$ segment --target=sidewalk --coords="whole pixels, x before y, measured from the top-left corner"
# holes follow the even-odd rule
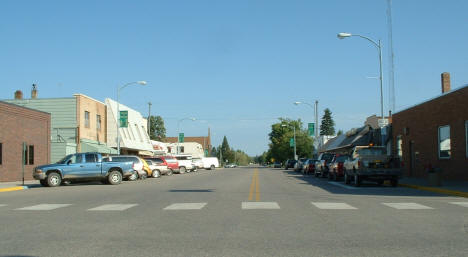
[[[424,178],[418,178],[404,177],[399,180],[399,185],[403,187],[407,187],[422,190],[443,194],[458,196],[463,197],[468,197],[468,181],[458,181],[442,180],[442,186],[429,186],[428,179]]]
[[[31,180],[29,181],[25,181],[25,182],[23,187],[22,181],[10,182],[0,182],[0,192],[7,192],[14,191],[23,190],[34,187],[39,187],[41,186],[38,180]]]

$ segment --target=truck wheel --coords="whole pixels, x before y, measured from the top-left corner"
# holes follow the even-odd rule
[[[392,179],[391,182],[391,186],[393,187],[397,187],[398,185],[398,179]]]
[[[361,177],[360,179],[359,175],[355,175],[354,178],[354,183],[356,187],[359,187],[361,184]]]
[[[122,179],[122,174],[119,172],[115,170],[110,172],[107,178],[108,183],[112,185],[116,185],[121,183]]]
[[[45,187],[47,187],[48,186],[47,181],[46,179],[42,179],[44,180],[40,180],[40,184]]]
[[[155,178],[159,178],[160,176],[160,171],[156,169],[152,171],[152,177]]]
[[[186,172],[186,168],[184,167],[180,167],[179,170],[180,175],[181,174]]]
[[[47,185],[50,187],[56,187],[60,185],[62,180],[60,175],[59,174],[55,172],[52,172],[48,174],[47,179]]]
[[[215,170],[215,166],[213,165],[211,165],[210,168],[210,170]]]

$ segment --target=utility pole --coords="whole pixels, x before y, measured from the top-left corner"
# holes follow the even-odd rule
[[[318,140],[318,131],[319,127],[318,122],[318,100],[316,100],[315,103],[314,107],[315,115],[315,129],[314,133],[315,135],[314,141],[315,147],[315,152],[317,155],[318,158],[318,149],[319,145]]]
[[[150,131],[151,121],[151,109],[152,103],[150,102],[148,102],[149,109],[148,114],[147,127],[148,135],[151,139],[150,133],[151,129]]]

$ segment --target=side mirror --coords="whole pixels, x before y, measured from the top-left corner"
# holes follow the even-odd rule
[[[67,165],[69,165],[73,162],[70,160],[69,160],[67,161]]]

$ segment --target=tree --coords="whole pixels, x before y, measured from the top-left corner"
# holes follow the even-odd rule
[[[327,108],[324,111],[324,116],[323,114],[322,121],[320,127],[320,135],[328,135],[330,136],[335,135],[335,130],[334,126],[335,124],[333,120],[331,115],[332,115],[331,111]]]
[[[162,117],[160,116],[150,116],[150,135],[149,135],[151,140],[156,140],[160,141],[165,139],[166,137],[166,129],[164,125],[164,121]]]
[[[338,130],[337,135],[338,136],[343,134],[344,133],[343,130]]]
[[[222,162],[225,160],[231,161],[234,159],[234,155],[230,147],[226,136],[224,136],[221,147],[220,151],[221,151],[223,158]]]

